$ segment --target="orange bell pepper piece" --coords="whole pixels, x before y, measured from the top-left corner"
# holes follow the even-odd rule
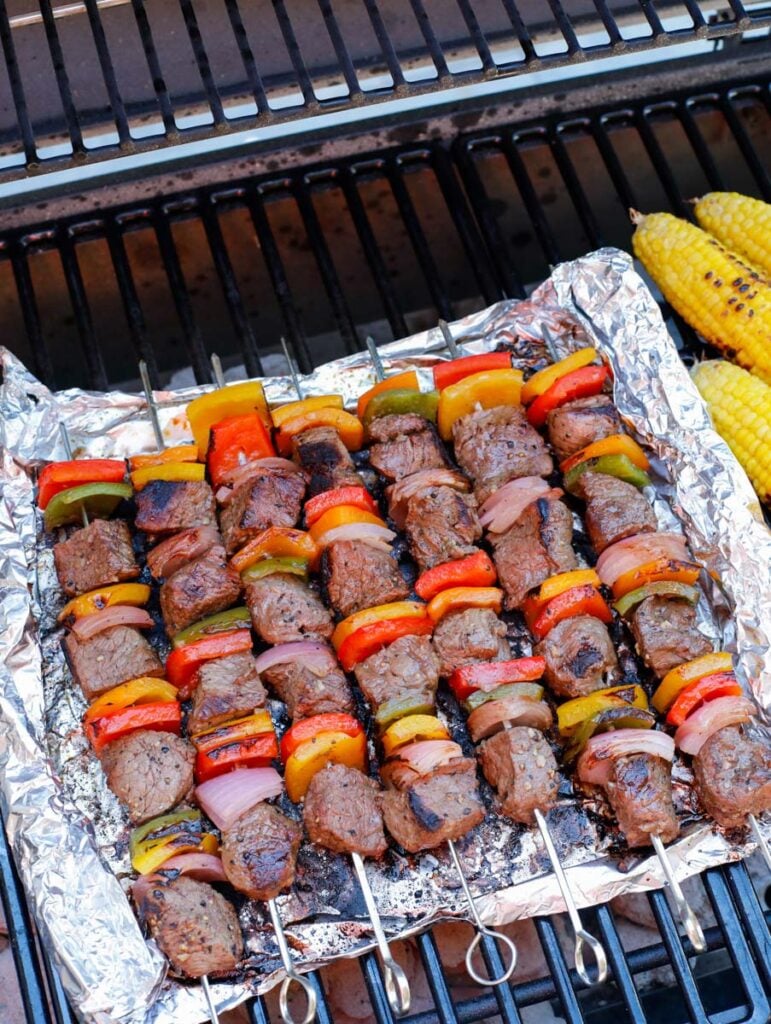
[[[398,720],[385,731],[381,739],[385,756],[389,757],[399,748],[409,743],[421,740],[445,740],[450,738],[447,728],[436,716],[425,714],[414,714]]]
[[[258,381],[245,381],[223,387],[199,397],[190,402],[187,408],[187,417],[196,443],[200,452],[206,452],[208,448],[210,430],[213,425],[229,417],[256,412],[260,415],[266,427],[270,430],[272,423],[262,384]]]
[[[481,550],[472,555],[436,566],[420,575],[415,584],[415,591],[424,601],[429,601],[442,591],[449,588],[462,587],[489,587],[496,583],[497,577],[495,567],[487,553]]]
[[[554,626],[565,619],[581,615],[587,615],[595,617],[606,623],[612,621],[612,614],[606,602],[596,587],[588,585],[568,589],[548,602],[529,626],[532,633],[537,640],[542,640]]]
[[[363,418],[369,401],[377,395],[387,390],[400,389],[412,389],[419,390],[419,380],[415,370],[408,370],[391,376],[378,382],[359,397],[357,405],[357,414],[359,418]]]
[[[284,456],[292,455],[292,437],[312,428],[322,426],[330,427],[336,431],[348,451],[356,451],[361,448],[364,437],[364,427],[356,416],[344,410],[326,407],[314,410],[285,421],[276,436],[276,445],[280,454]]]
[[[731,672],[733,667],[731,654],[727,652],[713,652],[684,663],[669,672],[665,675],[653,696],[652,701],[653,706],[662,714],[667,711],[670,706],[681,692],[690,684],[705,677],[719,673]]]
[[[440,395],[437,420],[437,425],[440,436],[445,440],[451,439],[453,425],[458,419],[480,407],[486,409],[506,405],[520,405],[522,379],[522,372],[514,369],[492,369],[473,374],[445,388]]]
[[[285,527],[270,527],[250,541],[231,559],[231,563],[238,572],[242,572],[256,562],[265,558],[292,557],[308,560],[311,569],[316,568],[320,552],[311,534],[297,529]]]
[[[343,409],[344,405],[343,398],[340,394],[332,394],[312,397],[288,403],[271,410],[271,415],[274,427],[278,430],[288,421],[311,412],[327,408]]]
[[[698,579],[701,572],[701,566],[696,563],[661,557],[622,574],[613,584],[612,588],[614,600],[618,600],[633,590],[653,582],[666,581],[694,584]]]
[[[167,462],[160,464],[145,467],[134,471],[130,474],[133,487],[136,491],[140,491],[150,482],[154,480],[177,481],[202,481],[205,477],[205,467],[202,463],[184,462]]]
[[[342,526],[357,523],[377,525],[387,528],[386,524],[382,518],[369,512],[353,506],[341,505],[332,508],[325,512],[310,528],[310,534],[317,543],[327,531]]]
[[[184,444],[170,447],[153,453],[135,455],[129,458],[129,468],[133,471],[153,466],[158,466],[170,462],[197,462],[199,458],[198,446],[194,444]]]
[[[560,463],[560,469],[564,474],[576,465],[593,458],[598,458],[605,455],[625,455],[635,466],[646,472],[650,467],[649,461],[643,450],[637,442],[627,434],[616,434],[601,439],[590,444]]]
[[[58,616],[57,622],[63,623],[79,619],[108,607],[125,605],[135,607],[141,607],[149,601],[151,593],[150,585],[134,583],[122,583],[102,587],[74,598],[65,604]]]
[[[417,602],[407,601],[399,601],[375,606],[355,613],[340,622],[335,629],[332,636],[332,643],[337,651],[349,636],[364,627],[387,621],[391,619],[408,618],[419,620],[428,618],[426,605]]]
[[[559,378],[569,373],[593,363],[597,358],[597,350],[593,347],[587,347],[576,351],[567,357],[537,372],[524,383],[522,389],[522,403],[528,404],[540,395],[545,393]]]
[[[304,797],[315,774],[329,764],[341,764],[364,772],[366,768],[366,735],[361,728],[353,737],[348,732],[334,731],[322,732],[301,744],[286,761],[284,776],[287,794],[292,802],[298,802]]]
[[[497,614],[502,608],[503,592],[500,588],[492,587],[454,587],[442,591],[431,599],[427,607],[428,613],[433,621],[437,622],[450,612],[468,608],[486,608],[493,609]]]
[[[558,574],[549,578],[541,584],[538,592],[526,598],[523,604],[523,613],[529,627],[552,599],[573,588],[587,585],[599,588],[601,584],[600,578],[594,569],[580,569]]]

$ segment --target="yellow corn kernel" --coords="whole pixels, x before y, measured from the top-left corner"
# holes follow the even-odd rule
[[[675,310],[708,341],[730,359],[771,384],[771,285],[755,270],[701,229],[686,221],[666,213],[643,215],[632,210],[632,218],[637,227],[632,238],[634,252]]]
[[[692,378],[708,407],[714,427],[723,438],[745,470],[762,501],[771,505],[771,387],[742,369],[723,360],[710,360],[695,365],[691,372]]]
[[[745,258],[766,276],[771,277],[771,204],[733,192],[711,192],[696,201],[694,209],[699,225],[725,246]]]

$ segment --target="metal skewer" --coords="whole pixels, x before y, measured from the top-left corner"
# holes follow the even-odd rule
[[[692,945],[697,952],[704,952],[707,948],[703,930],[697,917],[687,900],[677,879],[660,836],[651,833],[649,838],[660,863],[675,902],[681,922]]]
[[[759,822],[753,813],[748,816],[751,829],[755,837],[762,855],[769,869],[771,869],[771,850],[766,839],[761,830]]]
[[[60,433],[67,460],[73,460],[73,452],[68,430],[64,422],[60,421],[59,425]],[[81,514],[84,528],[89,526],[89,520],[85,505],[81,505]]]

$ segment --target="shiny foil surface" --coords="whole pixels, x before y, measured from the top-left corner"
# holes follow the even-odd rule
[[[67,425],[76,457],[124,456],[156,448],[144,397],[120,393],[50,392],[7,351],[2,350],[0,405],[0,803],[14,856],[45,944],[77,1013],[84,1021],[168,1024],[208,1019],[201,987],[165,978],[165,959],[144,939],[126,894],[131,878],[127,852],[128,826],[124,811],[110,791],[79,727],[85,703],[73,684],[61,653],[56,615],[64,601],[54,572],[51,546],[34,505],[34,473],[42,462],[65,458],[59,424]],[[609,248],[560,266],[528,302],[505,301],[449,326],[466,353],[508,346],[522,369],[590,342],[606,354],[614,370],[616,406],[632,432],[652,451],[657,514],[663,527],[683,529],[694,553],[718,579],[699,607],[699,627],[718,645],[736,652],[740,674],[764,709],[771,699],[771,538],[748,480],[726,446],[711,429],[705,408],[666,330],[657,305],[625,253]],[[372,930],[348,860],[303,844],[294,889],[278,900],[296,963],[302,970],[373,948]],[[489,787],[487,820],[458,846],[480,912],[492,924],[565,909],[539,836],[496,815]],[[594,806],[575,796],[567,778],[548,820],[579,907],[663,885],[657,860],[625,851]],[[406,858],[392,848],[380,864],[367,863],[368,874],[389,937],[410,935],[441,919],[469,916],[447,851]],[[745,855],[755,847],[748,836],[721,834],[696,814],[687,768],[675,763],[675,795],[684,828],[670,855],[678,878]],[[243,901],[240,912],[248,953],[241,978],[211,986],[221,1010],[273,985],[283,977],[278,951],[263,907]],[[361,353],[322,366],[300,381],[304,395],[342,392],[349,406],[376,379],[369,355]],[[423,387],[431,389],[430,365],[448,356],[439,328],[381,347],[386,373],[417,366]],[[155,393],[167,442],[189,437],[184,409],[206,387]],[[297,398],[291,377],[272,377],[264,381],[271,405]],[[448,700],[441,702],[455,736],[471,750],[460,719]],[[513,648],[524,655],[530,649],[511,625]]]

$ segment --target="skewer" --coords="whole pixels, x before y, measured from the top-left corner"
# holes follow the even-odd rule
[[[73,460],[73,452],[68,430],[64,422],[60,421],[59,425],[60,433],[67,460]],[[88,514],[84,505],[81,505],[81,515],[84,528],[89,526],[89,521]]]

